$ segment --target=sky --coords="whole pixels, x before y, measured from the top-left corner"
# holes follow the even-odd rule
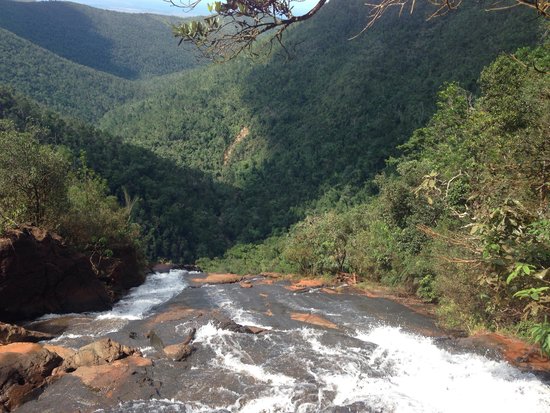
[[[200,4],[191,11],[186,13],[183,9],[173,6],[169,2],[162,0],[68,0],[74,2],[88,5],[94,7],[105,9],[128,12],[141,13],[155,13],[160,14],[175,15],[180,17],[184,17],[196,15],[204,15],[208,14],[207,5],[215,0],[202,0]],[[294,9],[295,14],[304,13],[316,4],[318,0],[305,0],[303,1],[297,1]],[[177,4],[180,0],[173,1]]]

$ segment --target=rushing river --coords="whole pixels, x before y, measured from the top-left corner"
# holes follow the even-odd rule
[[[438,332],[432,321],[388,300],[345,294],[328,294],[318,291],[294,293],[279,285],[255,284],[253,288],[243,289],[237,284],[188,288],[190,274],[183,271],[172,272],[151,275],[145,284],[135,289],[110,312],[74,316],[55,344],[78,347],[105,335],[128,345],[140,347],[145,355],[154,359],[154,365],[147,368],[148,387],[132,387],[117,400],[110,400],[67,377],[51,385],[38,399],[23,406],[20,411],[37,412],[83,411],[98,412],[467,412],[550,412],[550,384],[529,373],[524,373],[502,361],[449,346],[444,339],[424,336],[417,332]],[[178,343],[190,328],[197,328],[193,343],[197,349],[186,362],[180,363],[160,357],[144,335],[152,327],[166,344]],[[191,317],[175,317],[176,311],[187,308],[205,312],[214,310],[240,324],[263,327],[266,331],[256,335],[227,331],[200,312]],[[297,313],[315,315],[331,322],[333,329],[304,323],[290,316]],[[57,317],[49,316],[37,323],[55,323]]]

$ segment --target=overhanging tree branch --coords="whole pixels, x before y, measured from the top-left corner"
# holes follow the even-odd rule
[[[312,18],[321,8],[327,4],[329,0],[320,0],[305,14],[297,15],[293,13],[294,6],[304,0],[226,0],[207,3],[211,15],[205,18],[180,24],[173,27],[174,34],[180,41],[194,44],[204,55],[215,60],[230,60],[244,51],[253,52],[252,46],[261,37],[270,35],[270,51],[274,41],[281,43],[283,34],[289,26]],[[387,11],[397,9],[400,15],[405,11],[413,13],[417,5],[417,0],[381,0],[371,3],[364,3],[368,7],[367,22],[363,29],[350,39],[358,37],[375,24]],[[550,0],[497,0],[486,10],[501,10],[519,6],[524,6],[534,10],[545,19],[550,18]],[[444,15],[456,9],[462,4],[462,0],[421,0],[432,8],[427,20]],[[205,0],[163,0],[173,5],[189,11]]]

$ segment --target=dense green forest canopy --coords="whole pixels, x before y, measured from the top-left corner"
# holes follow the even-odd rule
[[[528,13],[515,12],[503,14],[487,13],[479,6],[465,6],[454,15],[426,22],[420,14],[401,20],[396,16],[388,16],[363,36],[353,41],[346,40],[364,25],[362,1],[331,1],[316,17],[287,32],[286,47],[295,57],[288,62],[283,54],[276,52],[270,57],[252,64],[246,59],[238,59],[225,64],[186,73],[173,81],[169,88],[149,97],[131,102],[106,114],[100,123],[101,127],[178,164],[203,171],[217,181],[235,188],[236,198],[222,200],[223,220],[231,241],[256,241],[287,227],[304,216],[307,210],[350,204],[369,196],[373,190],[368,181],[384,167],[384,161],[413,131],[427,120],[435,108],[434,101],[438,88],[446,81],[456,80],[471,91],[476,91],[478,72],[503,50],[512,51],[519,45],[535,43],[539,33]]]
[[[127,80],[80,65],[60,57],[0,27],[0,82],[9,85],[60,112],[77,116],[88,121],[93,121],[112,109],[135,96],[141,88],[137,85]]]
[[[511,328],[530,333],[550,353],[550,325],[543,317],[549,313],[550,224],[549,205],[549,50],[546,25],[522,8],[488,14],[481,3],[464,3],[455,13],[425,22],[423,5],[410,17],[388,12],[353,42],[348,40],[366,27],[362,0],[331,0],[310,18],[285,30],[285,45],[256,60],[237,58],[224,65],[205,65],[194,69],[186,51],[177,56],[163,47],[166,25],[155,16],[134,16],[95,10],[62,2],[26,3],[0,1],[0,73],[0,106],[0,218],[3,227],[29,222],[59,231],[82,249],[109,250],[109,245],[143,242],[148,258],[200,263],[210,269],[241,272],[276,270],[341,277],[351,272],[363,282],[375,281],[403,287],[428,301],[439,302],[440,317],[450,326]],[[137,48],[134,37],[136,26],[148,46]],[[75,42],[66,36],[80,24],[84,28]],[[159,67],[153,62],[166,52]],[[89,45],[89,55],[77,42]],[[40,27],[38,15],[47,23]]]
[[[288,233],[268,239],[260,244],[237,245],[227,252],[223,259],[201,261],[201,265],[210,270],[244,273],[263,271],[296,272],[313,275],[324,274],[336,277],[351,273],[361,282],[374,281],[405,288],[427,301],[439,302],[439,318],[450,327],[474,330],[478,328],[506,329],[511,328],[520,333],[530,332],[533,339],[540,343],[543,351],[550,355],[550,324],[546,318],[550,313],[550,127],[550,77],[546,72],[550,65],[550,48],[547,44],[538,48],[519,50],[513,57],[501,56],[483,72],[480,79],[481,95],[476,99],[455,83],[449,84],[440,91],[438,109],[425,127],[416,130],[402,147],[403,155],[389,160],[387,169],[375,179],[379,193],[367,201],[343,210],[312,214],[292,227]]]
[[[331,1],[313,18],[287,30],[286,46],[294,58],[288,61],[280,49],[275,49],[270,57],[256,61],[237,59],[225,65],[212,65],[144,80],[128,80],[60,57],[74,50],[74,43],[55,53],[30,41],[32,36],[0,29],[4,51],[0,56],[0,81],[65,114],[96,122],[107,134],[73,120],[67,120],[33,109],[34,116],[21,109],[21,118],[37,118],[55,131],[49,138],[76,151],[85,150],[91,167],[108,180],[111,189],[122,201],[124,188],[138,200],[134,214],[144,228],[149,257],[189,262],[201,256],[217,256],[235,243],[257,241],[282,232],[310,212],[345,208],[363,201],[378,191],[371,180],[384,166],[384,161],[435,111],[434,96],[445,81],[458,81],[468,90],[476,92],[478,72],[502,51],[511,52],[521,45],[534,44],[540,35],[531,15],[517,10],[499,14],[486,12],[478,5],[466,5],[453,15],[426,22],[420,13],[406,18],[388,15],[360,39],[346,40],[364,26],[362,1]],[[19,95],[13,107],[32,107]],[[39,8],[76,6],[46,2]],[[109,48],[103,57],[110,62]]]
[[[40,143],[64,147],[73,153],[77,161],[79,152],[85,153],[86,164],[107,179],[111,193],[116,195],[120,204],[125,204],[126,193],[133,200],[132,219],[141,225],[142,243],[149,258],[173,256],[182,261],[191,262],[198,255],[220,254],[229,246],[220,217],[220,200],[232,197],[231,189],[216,182],[198,171],[179,166],[142,148],[122,142],[119,138],[100,131],[78,120],[63,118],[8,88],[0,86],[0,118],[10,122],[19,134],[33,134]]]

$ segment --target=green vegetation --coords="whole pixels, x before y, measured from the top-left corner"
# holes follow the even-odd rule
[[[131,209],[120,207],[115,198],[108,195],[106,183],[83,164],[79,167],[71,166],[71,154],[66,148],[40,144],[37,137],[47,131],[32,127],[24,131],[18,130],[12,121],[2,120],[0,124],[0,145],[3,149],[0,156],[0,231],[27,224],[54,231],[65,237],[69,244],[81,251],[90,253],[113,254],[113,249],[128,247],[139,250],[139,227],[130,222]]]
[[[330,1],[314,18],[286,30],[286,52],[275,46],[272,55],[253,61],[242,59],[192,70],[188,53],[178,57],[159,44],[172,43],[158,32],[166,26],[156,16],[121,15],[58,2],[24,3],[0,0],[0,82],[16,89],[0,87],[0,114],[5,150],[0,159],[12,173],[2,175],[1,213],[4,226],[29,221],[61,231],[76,246],[103,254],[114,244],[142,238],[148,258],[200,263],[210,269],[240,272],[274,271],[329,275],[354,272],[359,279],[403,286],[427,301],[439,302],[440,318],[450,326],[506,328],[521,324],[546,350],[550,330],[545,315],[549,314],[550,220],[548,202],[549,160],[548,45],[507,54],[522,46],[536,46],[544,32],[525,9],[489,14],[478,4],[465,4],[455,13],[425,23],[421,9],[411,17],[387,14],[364,35],[348,41],[365,26],[363,0]],[[55,114],[18,93],[22,93],[64,114]],[[139,237],[128,216],[143,229]]]
[[[0,146],[2,150],[0,156],[0,216],[4,224],[19,224],[29,222],[35,225],[49,227],[53,229],[66,207],[67,189],[66,177],[69,170],[69,162],[62,152],[39,144],[35,137],[37,132],[19,133],[11,122],[1,121],[0,126]]]
[[[20,92],[64,114],[92,122],[96,121],[107,112],[130,100],[143,97],[148,93],[154,93],[158,84],[165,85],[171,80],[158,77],[199,66],[203,64],[191,49],[178,48],[171,34],[169,25],[181,19],[152,15],[119,13],[107,11],[67,2],[23,2],[8,0],[0,0],[0,83],[14,87]]]
[[[27,41],[6,30],[0,28],[0,83],[11,86],[60,112],[77,116],[85,120],[92,121],[98,118],[106,112],[136,95],[140,88],[129,81],[76,64],[58,56]]]
[[[548,98],[550,79],[545,71],[550,65],[550,48],[546,45],[533,49],[521,49],[512,57],[503,55],[482,72],[480,83],[482,93],[475,101],[469,93],[454,83],[443,88],[439,95],[438,110],[424,128],[417,129],[407,143],[401,146],[404,155],[389,160],[387,170],[374,180],[380,192],[367,202],[340,213],[330,212],[309,216],[291,229],[288,234],[263,245],[235,247],[226,253],[225,260],[202,261],[203,265],[231,271],[248,270],[246,263],[258,261],[254,255],[272,256],[278,254],[281,261],[271,258],[273,265],[262,270],[280,270],[282,265],[305,274],[324,274],[355,273],[360,279],[405,286],[425,300],[438,302],[441,319],[450,327],[475,328],[480,325],[495,328],[509,327],[526,319],[532,326],[532,335],[547,353],[550,329],[546,317],[550,310],[550,188],[548,164],[550,157],[550,102]],[[240,251],[246,251],[244,262],[235,261],[233,256]]]
[[[108,181],[111,193],[116,195],[120,203],[124,204],[126,198],[134,198],[132,213],[133,218],[142,228],[142,240],[149,258],[170,257],[177,262],[192,262],[196,256],[222,253],[229,245],[229,229],[224,223],[221,208],[222,201],[236,197],[233,188],[215,182],[203,173],[177,165],[142,148],[123,142],[118,138],[102,132],[79,121],[60,117],[7,88],[0,87],[0,119],[6,119],[14,123],[20,132],[29,132],[39,129],[38,137],[41,143],[53,145],[63,145],[76,154],[84,151],[89,166]]]
[[[192,48],[176,48],[177,42],[171,33],[171,25],[183,21],[179,18],[146,14],[133,14],[102,10],[75,3],[63,2],[24,2],[8,0],[0,0],[0,27],[54,54],[81,65],[127,79],[149,78],[199,66],[201,62]],[[64,73],[50,72],[57,77]]]
[[[353,204],[370,196],[373,187],[365,184],[384,167],[384,160],[395,152],[395,148],[427,120],[435,108],[433,101],[439,87],[446,81],[459,80],[468,90],[477,91],[476,79],[481,69],[503,50],[512,51],[521,45],[535,43],[537,30],[528,13],[486,13],[481,8],[471,5],[448,17],[425,23],[422,13],[404,17],[388,16],[364,35],[353,41],[347,40],[363,28],[364,5],[361,1],[333,1],[314,18],[288,31],[285,45],[294,57],[288,61],[278,48],[270,58],[255,63],[242,59],[173,76],[171,83],[146,98],[125,104],[106,114],[100,123],[102,128],[179,165],[203,171],[216,181],[234,188],[237,197],[220,200],[223,222],[228,230],[229,242],[254,242],[278,233],[304,217],[312,209],[320,210]]]

